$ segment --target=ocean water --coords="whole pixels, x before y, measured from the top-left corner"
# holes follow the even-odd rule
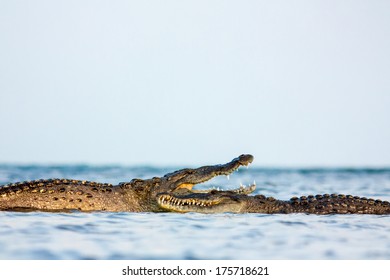
[[[112,213],[98,212],[92,213],[0,212],[0,259],[132,259],[301,259],[390,259],[390,215],[321,215],[294,214],[282,215],[253,214],[145,213]],[[199,190],[214,187],[233,188],[256,181],[257,187],[256,194],[262,194],[280,199],[288,199],[292,196],[329,193],[343,193],[376,198],[390,201],[390,169],[278,169],[242,168],[228,178],[219,177],[199,186]],[[0,165],[0,184],[43,178],[68,178],[106,182],[114,184],[136,178],[150,178],[154,176],[161,176],[178,168],[127,167],[117,166],[30,166]]]

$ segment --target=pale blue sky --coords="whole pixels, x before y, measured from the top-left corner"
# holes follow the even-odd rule
[[[94,0],[54,1],[12,1],[0,0],[0,163],[60,163],[194,165],[224,162],[242,153],[252,153],[258,166],[390,166],[390,1],[225,1],[98,1]]]

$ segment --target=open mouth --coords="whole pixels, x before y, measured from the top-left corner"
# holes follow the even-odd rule
[[[190,212],[194,211],[199,212],[212,212],[212,209],[226,205],[239,204],[237,201],[237,197],[241,195],[246,195],[252,193],[256,187],[255,183],[248,186],[240,186],[239,188],[230,190],[218,190],[214,189],[208,190],[193,190],[193,187],[198,184],[203,183],[217,176],[228,176],[243,166],[249,166],[253,160],[253,156],[249,155],[242,155],[239,157],[234,159],[230,162],[222,165],[208,166],[203,167],[193,170],[189,170],[188,175],[183,177],[172,192],[161,193],[157,195],[157,202],[160,207],[166,210],[181,212]]]

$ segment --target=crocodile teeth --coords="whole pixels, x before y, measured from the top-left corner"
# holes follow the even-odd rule
[[[199,201],[195,199],[186,199],[178,198],[168,195],[162,195],[164,196],[160,196],[158,200],[160,204],[165,205],[172,206],[174,210],[175,206],[176,208],[189,207],[193,206],[202,207],[210,207],[212,206],[216,203],[212,201],[203,200],[205,201]]]

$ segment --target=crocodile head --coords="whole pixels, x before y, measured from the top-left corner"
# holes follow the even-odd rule
[[[255,184],[248,187],[241,187],[237,189],[228,191],[207,190],[203,191],[192,190],[194,186],[207,181],[217,176],[224,175],[228,176],[235,171],[241,166],[248,166],[253,160],[253,155],[242,155],[225,164],[210,166],[205,166],[195,169],[184,169],[167,174],[163,178],[168,183],[160,185],[156,194],[155,194],[158,206],[165,211],[188,212],[196,211],[205,213],[226,212],[238,212],[242,206],[242,201],[235,199],[244,194],[249,194],[255,190]],[[163,185],[166,185],[165,190]]]
[[[177,191],[173,193],[162,193],[157,196],[158,203],[161,208],[169,211],[180,212],[217,213],[229,212],[238,213],[242,212],[247,206],[247,194],[251,193],[256,189],[254,184],[247,187],[241,187],[235,190],[221,191],[217,190],[201,191],[203,192],[197,191],[182,190],[181,192]]]

